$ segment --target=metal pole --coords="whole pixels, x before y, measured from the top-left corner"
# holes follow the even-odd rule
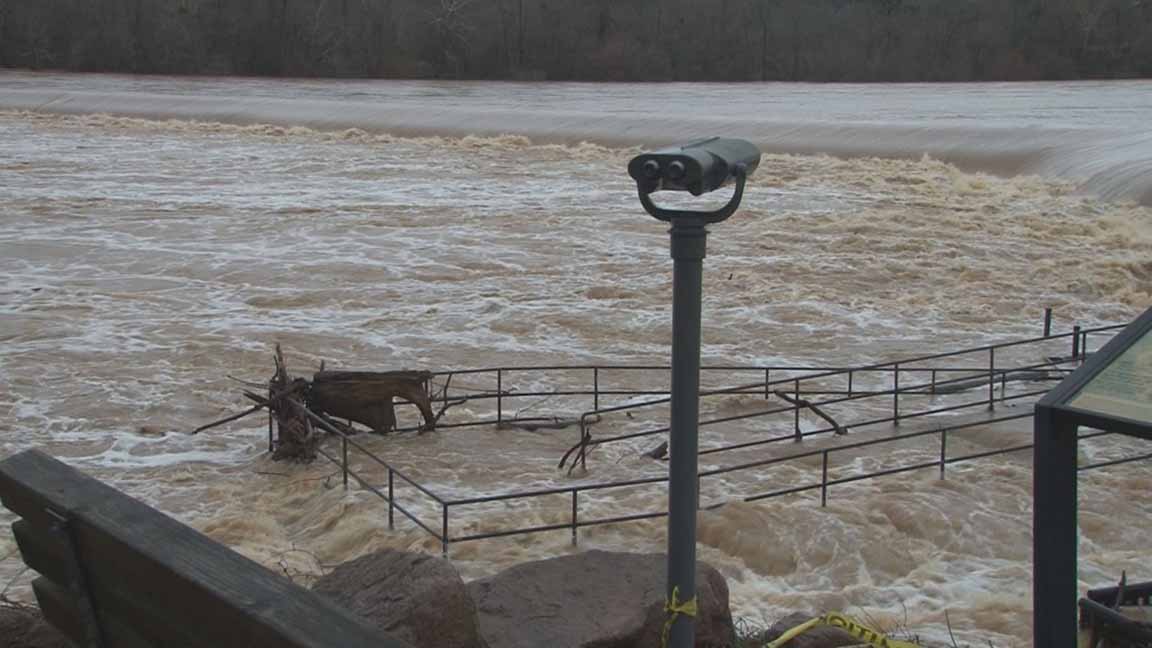
[[[794,405],[794,422],[795,442],[802,442],[802,434],[800,424],[800,405],[798,404],[800,399],[800,383],[798,379],[794,381],[794,397],[796,401]]]
[[[571,516],[572,525],[571,534],[571,541],[573,546],[578,545],[578,529],[577,525],[578,519],[578,491],[574,489],[572,491]]]
[[[822,454],[822,470],[821,493],[821,506],[826,508],[827,502],[827,492],[828,470],[828,461],[829,453],[826,449]]]
[[[394,529],[394,484],[393,471],[390,467],[388,470],[388,502],[389,506],[388,513],[389,530]]]
[[[1053,311],[1051,307],[1045,308],[1044,321],[1044,337],[1047,338],[1051,336],[1051,331]]]
[[[893,411],[894,425],[899,427],[900,421],[899,405],[900,383],[900,367],[899,363],[894,364],[893,379]]]
[[[1037,406],[1034,422],[1034,523],[1033,538],[1034,550],[1033,587],[1034,645],[1049,648],[1074,648],[1077,644],[1077,599],[1078,589],[1077,564],[1077,426],[1058,423],[1049,407]]]
[[[1082,328],[1078,325],[1074,326],[1072,340],[1072,359],[1078,359],[1081,353],[1080,344],[1081,337],[1080,333]]]
[[[945,478],[947,449],[947,428],[941,430],[940,459],[939,471],[941,480]]]
[[[442,544],[442,556],[446,558],[448,557],[449,549],[449,521],[448,504],[444,503],[442,506],[442,534],[441,538]]]
[[[995,348],[989,348],[989,375],[988,398],[988,408],[990,411],[995,409],[994,401],[995,383]]]
[[[502,423],[502,399],[503,395],[502,380],[502,369],[497,369],[497,421]]]
[[[600,402],[599,393],[599,368],[594,368],[593,371],[594,404],[593,411],[598,411],[600,407],[599,402]]]
[[[673,330],[671,408],[667,589],[667,600],[670,606],[681,605],[696,600],[696,521],[698,497],[698,437],[702,280],[702,267],[706,252],[706,229],[702,219],[682,216],[671,220],[671,255],[674,261],[673,280]],[[690,648],[694,645],[695,631],[694,617],[684,614],[673,614],[668,645],[672,648]]]

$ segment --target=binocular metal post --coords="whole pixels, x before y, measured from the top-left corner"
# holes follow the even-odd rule
[[[652,216],[670,223],[671,255],[674,261],[673,278],[673,331],[671,394],[670,469],[669,489],[667,611],[669,615],[664,647],[690,648],[694,645],[696,596],[696,516],[698,508],[698,440],[702,281],[703,261],[706,255],[707,225],[725,220],[736,210],[742,198],[746,175],[742,169],[736,172],[737,188],[727,206],[715,212],[692,212],[662,209],[653,204],[646,192],[640,191],[641,202]]]

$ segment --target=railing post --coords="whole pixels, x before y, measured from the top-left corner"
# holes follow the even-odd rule
[[[600,403],[599,384],[599,368],[597,367],[593,369],[593,379],[594,401],[594,405],[593,410],[598,411],[600,408],[599,401]]]
[[[343,487],[346,492],[348,489],[348,441],[346,436],[342,434],[341,436],[342,446],[342,457]]]
[[[932,368],[931,373],[931,383],[930,392],[932,395],[936,395],[937,370]]]
[[[848,375],[848,396],[852,397],[853,395],[854,371],[855,370],[849,370]]]
[[[503,369],[497,369],[497,423],[502,422],[502,399],[503,395],[502,380]]]
[[[1077,325],[1073,327],[1072,346],[1072,357],[1074,360],[1079,358],[1081,353],[1080,343],[1081,337],[1081,327]]]
[[[795,442],[802,442],[802,434],[800,424],[800,406],[798,403],[800,399],[800,382],[798,378],[794,382],[794,397],[797,402],[794,406],[794,420]]]
[[[574,488],[572,491],[571,514],[571,541],[573,546],[577,546],[578,542],[578,491]]]
[[[995,348],[989,348],[989,375],[988,398],[988,410],[994,410],[995,384]]]
[[[388,517],[389,529],[392,530],[395,528],[394,519],[394,476],[393,471],[389,466],[388,471],[388,502],[389,506],[388,511]]]
[[[824,450],[822,454],[822,470],[821,493],[821,506],[826,508],[827,502],[828,463],[829,454],[828,450]]]
[[[1050,307],[1046,307],[1044,315],[1044,337],[1047,338],[1051,336],[1051,329],[1053,313],[1053,309]]]
[[[941,479],[945,478],[946,465],[947,429],[945,428],[941,430],[940,458],[939,469]]]
[[[770,384],[770,369],[765,367],[764,376],[765,379],[764,384],[764,392],[765,400],[769,400],[771,395]]]
[[[442,542],[442,556],[447,559],[449,552],[449,515],[448,511],[449,507],[447,503],[442,503],[442,534],[441,538]]]
[[[77,610],[85,641],[83,645],[92,648],[104,648],[107,644],[105,637],[105,630],[102,616],[97,613],[87,569],[83,562],[76,537],[75,528],[70,518],[57,512],[50,507],[45,511],[54,521],[49,528],[51,533],[59,539],[66,548],[66,558],[64,566],[69,574],[68,582],[60,584],[66,587],[78,609]]]
[[[900,389],[900,367],[899,363],[895,363],[893,367],[893,403],[894,425],[899,427],[900,421],[899,401]]]

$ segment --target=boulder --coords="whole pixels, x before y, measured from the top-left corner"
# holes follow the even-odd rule
[[[391,550],[383,550],[343,564],[316,582],[312,589],[328,597],[392,637],[410,644],[415,648],[487,648],[479,633],[476,608],[460,576],[448,560],[423,554]]]
[[[32,606],[16,605],[5,602],[0,605],[0,648],[69,648],[73,645],[62,634],[46,623],[38,609]]]
[[[590,551],[585,553],[522,564],[491,577],[472,582],[468,586],[479,612],[481,634],[492,648],[651,648],[659,646],[666,615],[664,611],[666,558],[663,554],[639,554]],[[729,604],[729,591],[724,577],[712,567],[700,562],[697,569],[698,609],[696,646],[703,648],[727,648],[735,639]]]
[[[831,626],[819,625],[787,642],[782,648],[838,648],[846,646],[860,646],[861,641],[841,628]],[[777,621],[763,636],[764,642],[773,641],[789,630],[821,615],[813,613],[793,613]]]

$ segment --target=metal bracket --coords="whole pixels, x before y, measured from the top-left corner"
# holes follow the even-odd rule
[[[640,202],[648,213],[659,220],[669,222],[676,218],[687,218],[698,219],[704,224],[711,224],[721,222],[733,215],[741,203],[747,178],[746,170],[742,166],[735,171],[736,185],[735,193],[726,206],[711,212],[702,212],[666,209],[658,206],[651,200],[651,193],[647,193],[642,189],[638,190]]]
[[[50,508],[45,508],[46,513],[57,521],[51,526],[51,532],[60,538],[67,549],[65,558],[69,572],[72,576],[71,581],[65,584],[70,592],[74,595],[85,636],[85,643],[88,648],[105,648],[106,644],[104,632],[95,608],[95,602],[90,588],[77,541],[75,537],[70,518],[65,514],[59,513]]]

